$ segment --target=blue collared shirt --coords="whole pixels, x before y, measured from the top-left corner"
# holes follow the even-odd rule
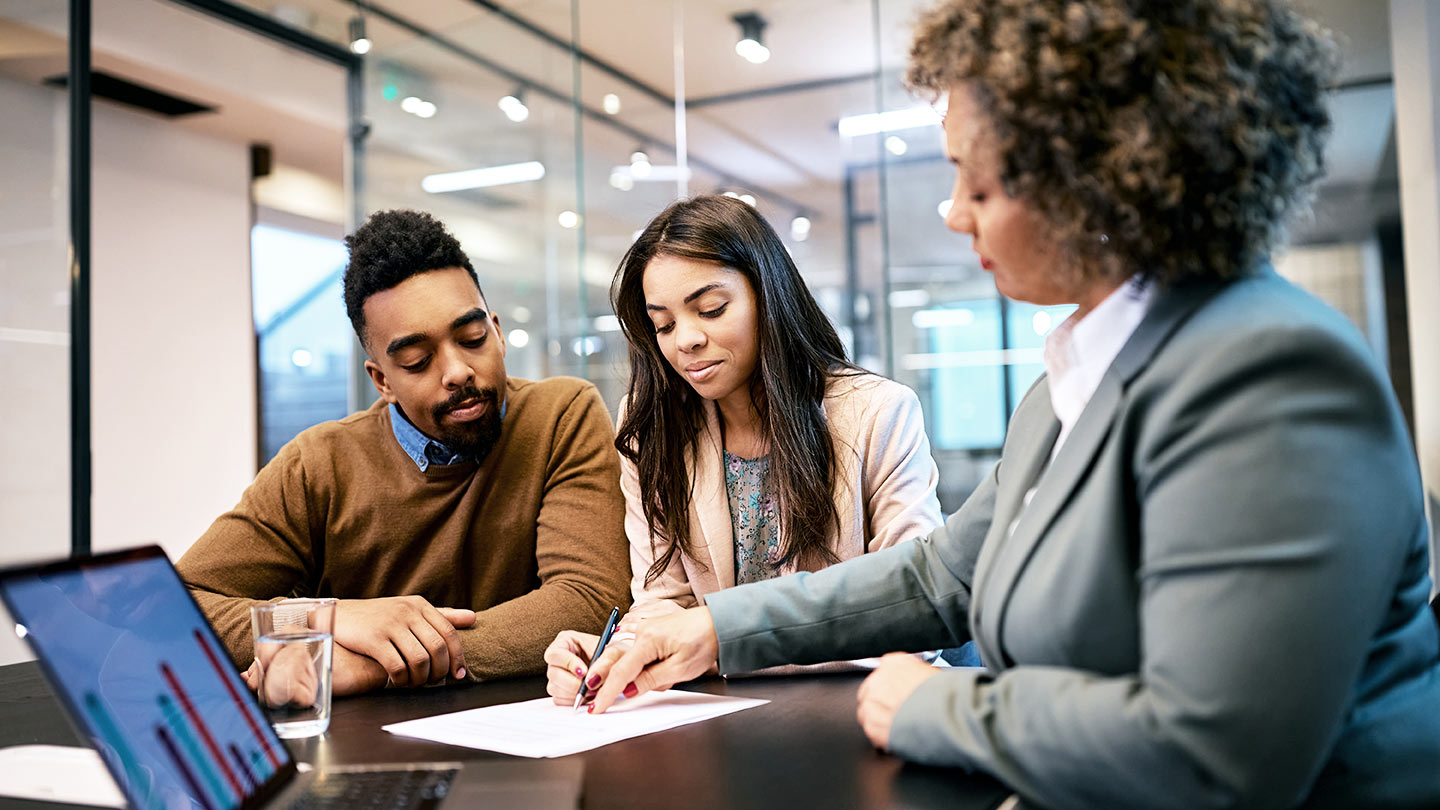
[[[389,409],[393,432],[397,441],[406,454],[412,458],[422,472],[426,471],[430,465],[445,466],[456,464],[471,460],[469,456],[452,450],[442,443],[427,436],[414,426],[395,404],[391,402]],[[502,401],[500,415],[503,422],[507,402]]]

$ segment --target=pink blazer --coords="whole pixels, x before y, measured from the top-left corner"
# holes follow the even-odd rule
[[[829,546],[842,561],[928,533],[943,523],[935,491],[939,472],[931,456],[919,400],[910,388],[876,374],[831,377],[823,405],[840,465],[834,500],[840,524]],[[734,586],[734,541],[723,467],[723,451],[717,407],[706,401],[705,426],[687,460],[686,473],[694,479],[690,509],[691,536],[697,558],[677,554],[659,578],[645,585],[645,574],[656,559],[638,494],[640,485],[635,465],[622,457],[621,486],[626,502],[626,532],[630,542],[633,605],[626,619],[641,619],[704,604],[706,594]],[[791,563],[785,573],[802,569]],[[621,420],[627,403],[621,403]]]

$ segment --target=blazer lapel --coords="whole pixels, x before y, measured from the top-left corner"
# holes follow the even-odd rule
[[[983,555],[977,563],[977,588],[980,583],[979,566],[988,563],[984,578],[986,591],[996,597],[977,619],[977,625],[986,639],[999,643],[1003,613],[1019,577],[1058,514],[1074,496],[1105,441],[1122,406],[1124,391],[1130,381],[1144,369],[1174,331],[1222,286],[1205,284],[1160,291],[1145,317],[1114,360],[1072,430],[1048,467],[1039,473],[1039,479],[1029,478],[1017,483],[1021,500],[1033,482],[1037,489],[1030,505],[1020,503],[1002,517],[999,494],[997,498],[996,521],[986,545],[996,547],[988,560]],[[1014,532],[1007,539],[1004,535],[1014,515],[1020,516]],[[1022,456],[1030,468],[1037,466],[1034,457]],[[1047,453],[1054,440],[1045,444]],[[994,660],[1010,662],[997,656]]]
[[[704,403],[705,428],[697,440],[692,462],[691,478],[692,482],[691,500],[698,524],[699,534],[708,548],[710,572],[721,590],[735,585],[733,531],[724,473],[723,449],[718,411],[714,404],[708,401]]]
[[[996,562],[1009,539],[1009,527],[1024,507],[1024,497],[1044,469],[1060,429],[1060,424],[1051,407],[1048,391],[1048,380],[1042,377],[1015,415],[1005,444],[991,524],[976,561],[971,605],[972,635],[985,661],[999,661],[999,649],[991,641],[998,641],[997,629],[1001,611],[986,609],[984,595],[990,587]]]

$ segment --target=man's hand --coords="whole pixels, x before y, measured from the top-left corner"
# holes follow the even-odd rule
[[[351,651],[336,643],[333,648],[332,667],[332,689],[334,697],[359,694],[383,688],[387,682],[388,674],[382,665],[373,659]]]
[[[599,684],[590,712],[603,714],[622,694],[628,698],[651,691],[668,689],[672,685],[703,675],[717,662],[719,642],[707,607],[698,607],[642,622],[634,645],[611,665],[608,654],[588,669],[587,682]]]
[[[895,715],[901,705],[921,683],[939,673],[938,669],[908,653],[890,653],[883,657],[879,666],[862,683],[858,691],[857,718],[865,734],[877,748],[888,749],[891,729]]]
[[[466,675],[460,636],[457,630],[473,626],[476,616],[472,610],[434,607],[422,597],[413,595],[370,599],[340,600],[337,606],[333,634],[337,646],[373,659],[383,667],[392,685],[406,687],[441,681],[451,675],[458,679]]]
[[[317,661],[311,658],[310,645],[264,645],[258,651],[265,658],[256,658],[244,676],[247,685],[257,692],[257,698],[262,705],[269,708],[297,707],[313,707],[319,696],[320,674],[317,670]],[[321,653],[317,650],[313,653],[318,657]]]
[[[332,693],[334,697],[365,693],[382,687],[387,683],[388,674],[379,663],[368,657],[350,651],[335,643],[332,655]],[[262,685],[261,664],[257,659],[241,676],[251,690],[256,691],[258,696],[264,704],[268,696],[258,694]]]

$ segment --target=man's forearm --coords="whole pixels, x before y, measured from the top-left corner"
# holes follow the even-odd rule
[[[359,694],[381,688],[387,683],[388,676],[386,671],[380,663],[369,657],[352,651],[337,643],[333,647],[332,670],[332,689],[335,696]]]
[[[465,653],[468,680],[481,680],[539,673],[544,670],[543,652],[545,648],[562,629],[599,633],[613,604],[590,588],[562,582],[547,584],[530,593],[477,613],[475,627],[460,631]],[[628,607],[628,593],[624,593],[618,606],[623,610]]]

